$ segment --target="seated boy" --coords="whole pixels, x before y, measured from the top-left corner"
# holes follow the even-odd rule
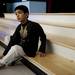
[[[13,37],[12,35],[8,45],[3,54],[2,58],[0,60],[0,69],[6,66],[7,65],[8,65],[14,61],[18,59],[19,59],[24,56],[35,57],[36,55],[37,49],[38,51],[38,45],[39,39],[40,37],[41,44],[39,50],[40,57],[41,56],[45,56],[46,41],[46,36],[42,28],[38,23],[30,21],[31,20],[28,20],[29,15],[29,11],[27,7],[23,5],[20,5],[15,8],[15,12],[17,19],[20,23],[16,29],[13,35]]]

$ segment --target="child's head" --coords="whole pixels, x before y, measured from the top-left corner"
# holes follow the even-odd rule
[[[20,5],[16,7],[15,10],[16,11],[17,10],[21,10],[25,13],[29,13],[29,11],[27,7],[23,5]]]
[[[20,22],[24,22],[28,19],[29,13],[29,11],[27,7],[23,5],[20,5],[15,8],[15,12],[17,17],[17,20]]]

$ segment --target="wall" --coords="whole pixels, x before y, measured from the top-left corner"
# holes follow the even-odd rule
[[[14,12],[15,7],[19,5],[25,5],[30,9],[28,10],[32,13],[45,13],[46,11],[46,2],[33,1],[27,1],[23,2],[19,2],[11,3],[7,3],[7,12]]]

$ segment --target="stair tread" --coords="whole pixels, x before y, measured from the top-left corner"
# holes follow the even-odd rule
[[[70,60],[68,60],[55,54],[48,54],[44,57],[40,57],[38,54],[35,58],[32,58],[30,59],[38,63],[42,66],[46,68],[47,70],[52,72],[56,75],[75,75],[75,62]],[[34,63],[33,62],[33,64],[34,64]]]
[[[33,60],[38,63],[44,67],[48,70],[51,71],[57,75],[75,75],[75,62],[70,60],[68,60],[64,58],[54,54],[47,54],[46,57],[41,57],[38,55],[34,58],[30,58]],[[63,46],[71,48],[71,49],[75,49],[75,39],[71,38],[64,37],[60,36],[52,35],[48,34],[48,39],[57,44],[63,45]],[[6,26],[5,28],[7,28]],[[4,30],[3,29],[3,31],[4,31]],[[1,38],[0,37],[0,39],[1,39]]]
[[[51,41],[57,44],[59,44],[72,49],[74,50],[75,48],[75,39],[73,38],[66,37],[57,35],[47,34],[47,38]]]

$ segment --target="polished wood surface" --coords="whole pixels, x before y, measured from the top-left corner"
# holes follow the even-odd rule
[[[66,36],[61,36],[57,35],[47,34],[48,35],[47,38],[54,43],[55,43],[62,46],[73,49],[74,51],[75,49],[75,39],[74,38],[64,37]]]
[[[48,70],[51,71],[56,75],[75,75],[75,62],[70,60],[68,60],[64,58],[54,54],[48,54],[44,57],[40,57],[38,54],[35,58],[32,58],[32,59],[44,67]]]
[[[75,62],[64,58],[64,57],[59,56],[53,53],[53,54],[48,53],[48,55],[47,53],[45,57],[40,57],[38,54],[35,58],[31,58],[34,62],[35,60],[34,64],[36,62],[40,64],[40,65],[44,67],[48,70],[52,72],[56,75],[75,75]],[[65,47],[70,48],[74,50],[75,48],[75,39],[73,38],[59,36],[55,35],[47,34],[47,38],[53,43],[64,46]],[[11,25],[9,20],[8,25],[6,20],[4,23],[3,21],[3,25],[0,24],[1,25],[0,28],[0,34],[1,32],[0,36],[0,40],[3,40],[3,36],[4,37],[8,34],[4,34],[7,33],[12,29],[13,31],[14,27],[13,28],[11,27],[13,23]],[[8,26],[9,23],[10,26]],[[5,24],[6,22],[6,26]],[[15,22],[14,23],[15,25]]]

